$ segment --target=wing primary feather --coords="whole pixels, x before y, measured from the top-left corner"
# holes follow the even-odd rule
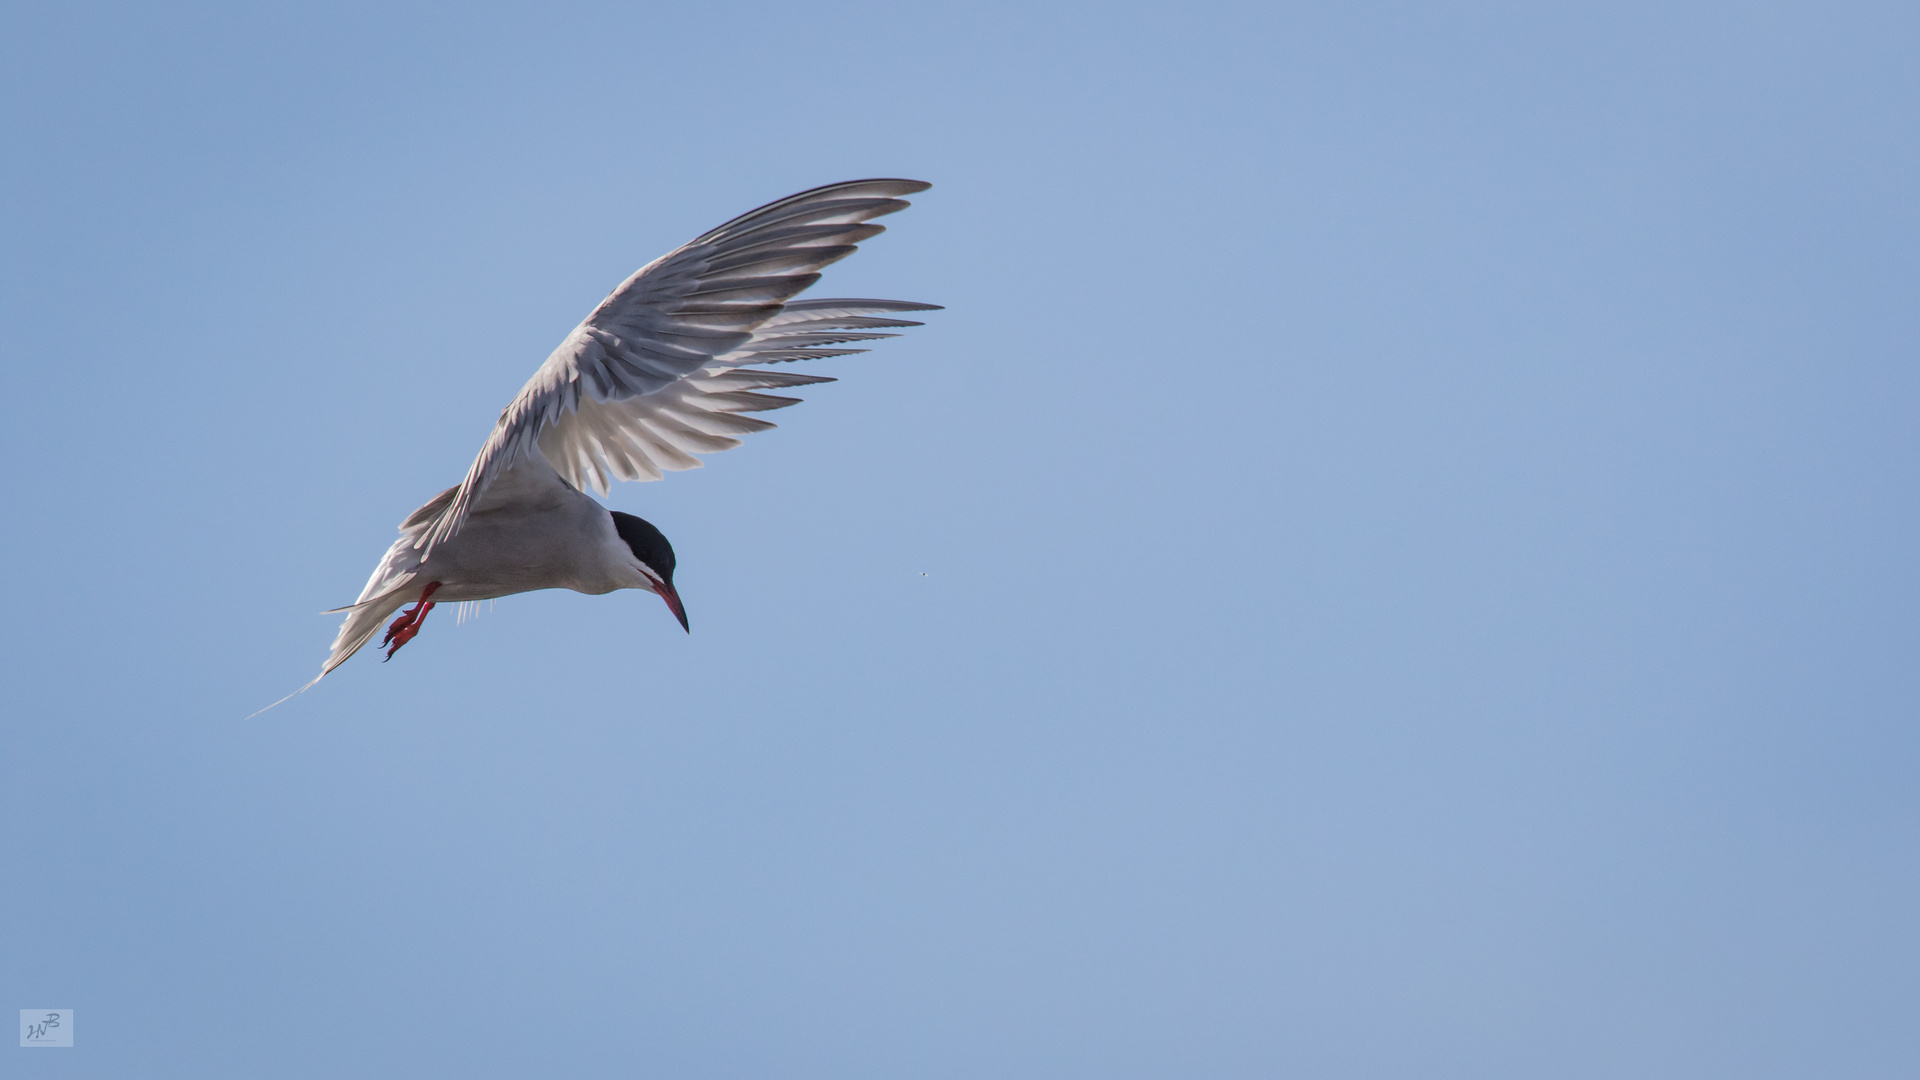
[[[801,403],[802,399],[763,394],[745,390],[739,390],[709,396],[709,401],[717,400],[726,403],[730,412],[745,412],[768,411],[788,407]]]
[[[905,301],[857,298],[818,298],[820,299],[795,301],[785,306],[785,312],[797,315],[801,313],[827,310],[914,311],[945,310],[942,305]]]
[[[851,198],[871,195],[889,198],[896,198],[928,190],[932,185],[926,182],[900,179],[871,179],[830,184],[798,193],[734,218],[696,239],[695,244],[706,242],[759,221],[776,216],[790,206],[833,198]]]
[[[872,350],[865,349],[777,348],[764,351],[756,350],[752,355],[751,363],[777,363],[829,358],[864,353]]]
[[[767,277],[724,278],[715,282],[712,287],[697,289],[687,294],[689,300],[699,298],[701,303],[783,302],[818,281],[818,272],[789,276]],[[685,310],[684,305],[675,309],[676,313]]]
[[[839,381],[832,377],[805,374],[797,371],[776,371],[742,367],[725,370],[697,380],[696,387],[710,394],[716,394],[726,390],[747,390],[767,388],[783,388]]]
[[[769,274],[785,271],[811,272],[817,266],[836,261],[858,250],[855,244],[843,244],[805,247],[798,249],[759,249],[742,253],[714,258],[708,264],[709,273],[720,274],[734,273],[749,270],[762,274]]]

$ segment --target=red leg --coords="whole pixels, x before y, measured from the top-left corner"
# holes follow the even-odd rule
[[[387,655],[387,660],[418,633],[427,614],[436,604],[429,599],[442,583],[436,581],[427,585],[414,607],[402,613],[388,628],[382,642],[383,647],[390,645]]]

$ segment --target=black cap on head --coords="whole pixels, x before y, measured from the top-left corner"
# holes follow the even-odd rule
[[[657,528],[642,518],[616,511],[610,511],[617,533],[638,559],[662,580],[657,590],[683,628],[690,632],[690,626],[682,604],[672,583],[676,559],[671,545]]]
[[[672,547],[663,534],[652,524],[636,516],[612,510],[611,515],[618,533],[637,558],[670,585],[676,561]]]

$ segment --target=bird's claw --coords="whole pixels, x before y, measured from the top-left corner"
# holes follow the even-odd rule
[[[381,647],[391,646],[387,652],[386,659],[390,660],[396,651],[415,637],[424,623],[425,616],[436,604],[429,599],[442,583],[434,582],[427,586],[414,606],[401,614],[387,629]]]

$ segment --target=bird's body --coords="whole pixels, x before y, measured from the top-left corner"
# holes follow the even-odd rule
[[[560,588],[596,595],[627,588],[653,589],[653,584],[618,533],[611,513],[596,500],[564,484],[537,452],[495,479],[486,497],[470,514],[460,532],[435,547],[416,572],[420,578],[441,583],[435,602],[486,600],[539,589]]]
[[[758,392],[833,380],[750,366],[863,352],[839,345],[897,335],[873,331],[920,324],[893,316],[935,305],[879,300],[790,300],[818,278],[818,269],[852,252],[856,243],[883,231],[868,220],[907,207],[899,197],[929,186],[908,180],[866,180],[815,188],[743,215],[663,257],[630,277],[572,332],[503,413],[466,478],[412,513],[342,623],[321,678],[352,655],[396,612],[411,604],[386,630],[389,657],[417,633],[434,604],[488,599],[541,589],[564,588],[589,594],[644,588],[661,596],[685,628],[687,620],[672,581],[676,556],[661,532],[640,518],[606,509],[582,488],[607,492],[610,479],[659,479],[663,471],[697,467],[693,454],[729,449],[740,435],[774,426],[744,414],[784,407],[798,400]]]

